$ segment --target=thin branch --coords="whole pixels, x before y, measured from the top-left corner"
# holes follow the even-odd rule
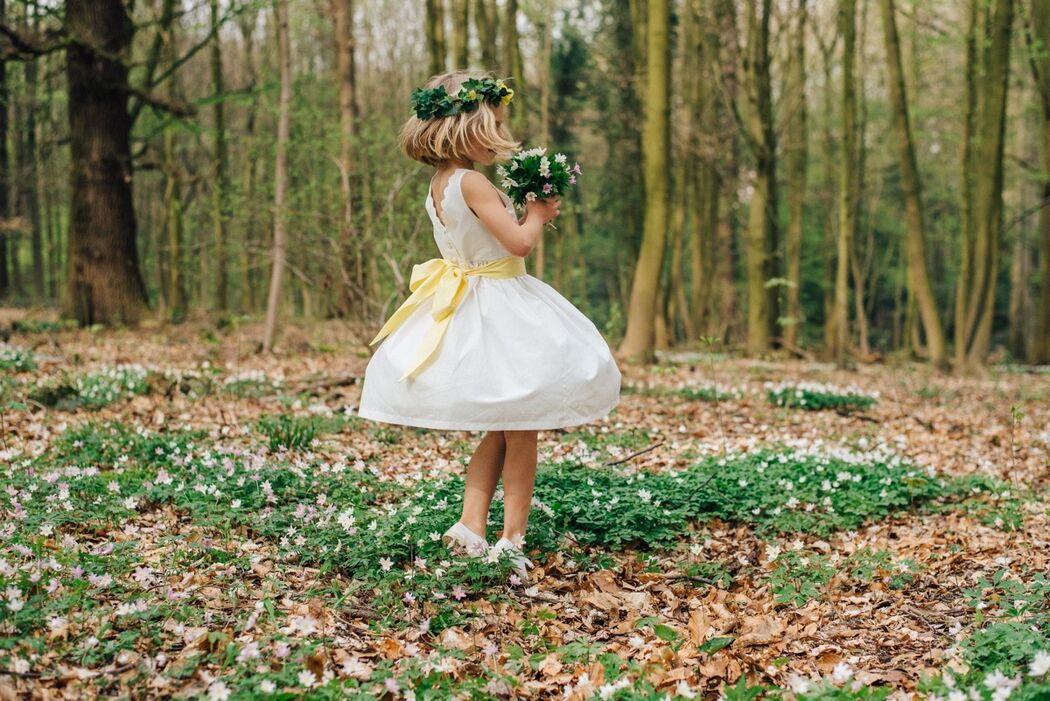
[[[649,452],[662,445],[665,441],[661,440],[647,447],[634,452],[627,456],[618,460],[604,463],[603,466],[611,466],[623,463],[628,461],[645,453]]]
[[[55,52],[66,48],[71,43],[63,30],[51,28],[39,33],[33,33],[22,31],[11,26],[4,22],[0,22],[0,35],[5,36],[10,42],[10,46],[3,46],[0,50],[0,59],[7,60],[23,60]]]
[[[133,96],[139,99],[140,104],[146,104],[159,111],[163,111],[178,117],[190,117],[196,115],[197,111],[195,106],[178,100],[163,98],[147,91],[133,86],[128,86],[128,93]]]

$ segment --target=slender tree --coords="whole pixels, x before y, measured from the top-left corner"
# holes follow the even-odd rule
[[[910,124],[907,94],[900,57],[900,45],[896,22],[894,0],[881,0],[882,21],[889,75],[888,79],[898,148],[905,208],[908,293],[915,299],[922,322],[931,361],[938,367],[945,367],[947,359],[947,352],[943,328],[929,277],[926,247],[926,236],[919,175]]]
[[[216,311],[222,312],[228,310],[228,276],[227,225],[229,217],[229,183],[228,174],[229,154],[223,94],[225,90],[223,72],[222,49],[218,28],[221,24],[219,0],[210,0],[211,20],[215,33],[211,43],[210,63],[212,76],[213,91],[217,98],[213,103],[214,141],[212,193],[214,230],[214,273],[215,277],[214,306]]]
[[[164,212],[166,255],[161,261],[161,269],[167,272],[164,290],[164,313],[170,321],[179,322],[184,319],[188,310],[187,282],[185,272],[185,245],[180,157],[173,129],[165,129],[162,138],[163,170],[164,178]],[[159,27],[159,35],[164,37],[163,56],[167,64],[172,67],[177,60],[176,37],[181,0],[164,0]],[[179,89],[179,76],[174,72],[168,81],[168,99],[176,99]]]
[[[468,67],[469,61],[470,0],[450,0],[450,4],[452,24],[452,52],[454,68],[463,69]]]
[[[7,221],[12,214],[10,204],[9,192],[10,184],[10,167],[8,149],[9,114],[10,91],[8,86],[7,71],[8,60],[0,56],[0,220]],[[0,226],[0,297],[6,296],[10,291],[10,280],[8,266],[8,241],[6,232]],[[0,22],[7,22],[6,0],[0,0]]]
[[[963,304],[961,323],[956,329],[956,362],[958,367],[972,370],[983,366],[989,352],[1002,231],[1003,153],[1004,149],[1010,49],[1014,9],[1013,0],[993,0],[983,27],[985,35],[977,54],[981,69],[975,81],[977,110],[974,128],[975,150],[970,160],[973,203],[972,218],[972,249],[966,253],[969,262],[966,273],[958,279]]]
[[[741,130],[755,166],[752,198],[749,209],[745,261],[748,297],[747,352],[752,355],[759,355],[766,352],[776,331],[778,316],[777,289],[771,283],[777,272],[777,224],[776,143],[773,119],[769,45],[772,8],[771,0],[746,3],[745,13],[747,44],[744,54],[744,116]]]
[[[526,121],[528,99],[526,95],[524,76],[524,68],[519,41],[518,22],[518,0],[506,0],[503,29],[504,43],[504,72],[508,74],[511,80],[511,86],[515,91],[514,101],[512,105],[510,120],[517,138],[522,138]]]
[[[853,181],[855,177],[856,103],[854,75],[856,24],[856,0],[842,0],[839,11],[839,25],[843,43],[841,114],[842,147],[840,153],[839,176],[839,210],[834,296],[834,300],[831,319],[832,329],[828,354],[840,367],[846,365],[849,342],[849,278],[850,252],[855,225],[855,209]]]
[[[446,70],[447,52],[445,29],[445,21],[444,0],[425,0],[425,32],[429,65],[429,71],[431,75],[437,74]]]
[[[1029,21],[1029,61],[1040,101],[1042,121],[1042,180],[1039,225],[1041,236],[1040,269],[1041,273],[1041,295],[1037,310],[1037,319],[1035,337],[1030,345],[1030,361],[1037,363],[1050,364],[1050,0],[1030,0]]]
[[[551,134],[550,122],[551,118],[550,112],[552,81],[552,71],[551,60],[553,37],[552,15],[553,11],[552,0],[544,0],[542,17],[538,24],[541,36],[540,65],[540,125],[539,142],[545,146],[550,144]],[[544,237],[540,237],[534,252],[534,275],[540,279],[544,279],[546,258]]]
[[[27,97],[24,109],[24,126],[20,149],[18,187],[20,204],[19,208],[28,218],[32,272],[32,295],[37,300],[43,300],[45,292],[45,267],[40,206],[38,192],[38,163],[40,155],[37,147],[38,107],[38,80],[37,61],[26,61],[24,65],[25,86]],[[32,5],[25,5],[24,27],[35,33],[37,28],[36,11]]]
[[[356,93],[356,69],[354,56],[353,13],[353,0],[331,0],[331,13],[333,21],[336,50],[336,78],[338,93],[340,124],[340,150],[337,163],[339,170],[342,205],[342,216],[340,224],[340,247],[343,252],[341,270],[342,279],[341,292],[336,302],[336,309],[344,316],[349,313],[348,304],[363,304],[361,290],[352,284],[355,270],[359,269],[365,256],[362,240],[354,225],[354,199],[359,196],[353,189],[356,180],[354,150],[358,129]]]
[[[494,0],[475,0],[474,15],[481,52],[481,58],[484,69],[495,70],[497,66],[497,30],[498,22]]]
[[[787,292],[786,326],[784,332],[785,345],[796,346],[802,321],[802,312],[800,304],[801,271],[801,252],[805,206],[808,145],[806,95],[806,39],[808,12],[808,0],[798,0],[788,68],[788,89],[785,94],[789,96],[791,112],[787,128],[787,142],[784,146],[784,160],[788,194],[788,223],[785,240]]]
[[[273,261],[262,345],[262,353],[272,352],[286,259],[286,216],[285,205],[288,191],[287,154],[290,126],[290,107],[292,95],[292,75],[291,54],[288,21],[288,0],[275,0],[274,8],[277,25],[277,34],[280,83],[279,111],[275,158],[275,171]]]
[[[668,167],[670,143],[669,115],[670,9],[667,0],[649,0],[647,18],[647,92],[643,136],[644,176],[646,205],[643,238],[632,286],[625,336],[619,350],[620,354],[633,361],[648,362],[653,358],[654,329],[653,321],[657,300],[657,290],[664,257],[665,241],[669,215],[669,198]]]

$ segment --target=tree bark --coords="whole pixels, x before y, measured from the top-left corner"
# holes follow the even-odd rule
[[[1050,365],[1050,0],[1032,0],[1030,12],[1031,27],[1028,36],[1032,41],[1029,47],[1030,64],[1040,100],[1042,120],[1042,168],[1041,200],[1043,205],[1039,213],[1041,289],[1037,313],[1035,335],[1030,346],[1030,362]]]
[[[526,97],[523,62],[519,42],[519,36],[517,27],[518,13],[518,0],[507,0],[505,9],[503,33],[505,40],[504,70],[508,73],[511,80],[511,87],[515,90],[514,98],[511,108],[510,120],[516,137],[522,139],[524,135],[528,101]]]
[[[425,11],[425,32],[429,64],[429,71],[432,76],[446,71],[447,51],[444,20],[444,0],[426,0]]]
[[[9,128],[8,107],[10,100],[10,92],[7,79],[7,62],[0,57],[0,218],[7,219],[12,215],[9,194],[11,180],[8,147],[8,136]],[[8,267],[8,248],[7,235],[0,230],[0,297],[4,297],[9,294],[11,285]],[[0,0],[0,21],[7,22],[6,0]]]
[[[632,286],[625,336],[619,350],[622,356],[634,362],[650,362],[653,357],[654,329],[653,323],[660,275],[663,265],[669,211],[668,165],[670,144],[669,133],[669,111],[670,11],[668,0],[649,0],[647,22],[647,88],[643,138],[644,174],[646,208],[643,239]]]
[[[788,193],[788,224],[785,243],[786,253],[787,292],[786,327],[783,335],[788,346],[798,346],[799,331],[803,321],[800,301],[801,273],[800,269],[805,205],[808,146],[806,96],[806,50],[807,0],[799,0],[796,14],[796,23],[788,69],[788,96],[793,110],[787,129],[787,144],[784,149],[784,156]]]
[[[1008,89],[1010,44],[1013,14],[1013,0],[994,0],[991,17],[985,24],[985,37],[980,54],[983,67],[977,86],[976,150],[973,156],[973,245],[967,277],[957,281],[966,288],[962,295],[965,303],[961,329],[957,329],[956,360],[960,368],[975,369],[983,366],[989,352],[1002,231],[1003,158],[1006,116],[1005,112]]]
[[[255,312],[258,308],[257,280],[261,277],[253,269],[253,252],[257,247],[257,233],[261,227],[258,208],[250,205],[246,214],[243,218],[243,228],[241,236],[241,247],[243,251],[244,259],[242,266],[243,274],[241,282],[242,292],[240,308],[244,311]],[[256,139],[256,121],[257,101],[252,101],[245,109],[244,127],[240,139],[244,149],[244,158],[241,175],[241,193],[246,202],[253,203],[255,195],[255,188],[258,160],[256,149],[252,148]],[[243,40],[244,54],[243,64],[245,68],[246,78],[245,91],[252,91],[257,84],[257,77],[255,68],[253,27],[255,22],[255,14],[240,17],[239,24]]]
[[[771,339],[777,334],[778,308],[778,292],[776,286],[767,284],[776,277],[778,268],[777,235],[776,145],[772,111],[769,42],[772,5],[770,0],[746,4],[747,45],[744,62],[746,114],[743,124],[745,140],[755,164],[753,191],[749,212],[746,245],[746,270],[748,297],[747,353],[759,356],[769,350]],[[756,14],[760,3],[761,17]]]
[[[822,101],[823,125],[821,142],[822,180],[820,201],[824,217],[822,229],[822,247],[823,271],[822,280],[823,344],[825,356],[829,354],[833,344],[834,293],[837,264],[834,252],[837,240],[836,183],[837,177],[833,165],[835,161],[834,111],[835,103],[833,71],[835,65],[834,54],[840,37],[837,30],[829,41],[824,41],[820,34],[815,32],[820,52],[823,78]]]
[[[497,10],[492,0],[476,0],[474,8],[474,15],[481,52],[481,57],[484,69],[492,71],[497,70],[497,29],[498,23],[496,14]]]
[[[842,0],[839,11],[839,21],[840,33],[843,39],[843,71],[841,100],[842,112],[841,116],[842,144],[839,167],[839,182],[838,231],[836,251],[836,268],[831,340],[828,355],[840,367],[846,366],[849,341],[849,281],[850,254],[855,226],[855,191],[854,185],[856,162],[856,106],[854,66],[856,26],[856,0]]]
[[[545,147],[549,147],[551,138],[550,119],[550,105],[552,85],[552,68],[551,63],[553,34],[550,17],[553,13],[552,0],[544,0],[544,14],[539,26],[541,37],[540,66],[540,128],[539,141]],[[545,279],[545,267],[546,257],[545,236],[541,236],[534,250],[534,276],[541,280]]]
[[[336,50],[336,69],[340,122],[340,148],[338,160],[342,206],[342,215],[339,240],[342,260],[335,267],[339,272],[341,283],[336,287],[339,291],[335,306],[338,313],[344,317],[350,314],[350,305],[363,305],[365,287],[358,288],[352,284],[357,271],[363,266],[362,256],[354,255],[360,248],[360,234],[354,224],[355,198],[359,196],[353,191],[356,179],[353,148],[357,137],[356,70],[354,55],[353,12],[353,0],[331,0],[331,12],[333,21]]]
[[[273,261],[262,345],[262,353],[272,353],[281,293],[281,288],[286,262],[286,218],[285,205],[288,187],[287,168],[287,147],[289,138],[290,105],[292,96],[291,55],[288,22],[288,0],[275,0],[275,12],[277,27],[280,83],[279,113],[275,157],[275,176]]]
[[[900,45],[896,22],[894,0],[881,0],[883,29],[889,73],[888,79],[897,140],[905,209],[908,293],[915,299],[925,334],[930,360],[935,366],[943,368],[947,362],[947,352],[943,328],[929,277],[924,216],[921,198],[921,187],[914,144],[912,139],[906,90],[900,56]]]
[[[214,301],[215,311],[226,312],[229,306],[228,293],[227,224],[229,216],[228,151],[224,102],[223,97],[225,91],[223,73],[222,52],[219,29],[220,19],[219,0],[210,0],[211,22],[216,31],[212,40],[210,61],[212,75],[213,91],[216,97],[213,107],[213,115],[215,135],[213,163],[214,177],[212,185],[214,232],[214,268],[215,280]]]
[[[469,38],[470,16],[470,0],[450,0],[452,15],[452,54],[455,69],[465,69],[469,67]]]
[[[133,172],[130,150],[130,120],[128,112],[128,67],[133,23],[120,0],[67,0],[65,17],[66,33],[79,39],[66,49],[66,65],[71,156],[71,198],[68,276],[64,312],[82,324],[137,324],[148,312],[148,302],[138,260],[132,192]]]

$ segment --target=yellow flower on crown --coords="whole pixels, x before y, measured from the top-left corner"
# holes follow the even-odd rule
[[[507,92],[506,94],[502,96],[501,101],[503,105],[508,105],[511,101],[515,92],[511,89],[504,86],[500,86],[505,88]]]
[[[470,90],[467,94],[467,99],[471,101],[475,101],[477,98],[477,94],[476,90]]]

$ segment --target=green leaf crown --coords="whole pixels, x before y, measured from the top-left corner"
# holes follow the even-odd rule
[[[416,88],[411,95],[412,107],[419,120],[451,116],[461,112],[474,111],[483,100],[492,104],[509,104],[515,92],[501,79],[482,78],[466,80],[455,95],[450,95],[443,85],[428,89]]]

